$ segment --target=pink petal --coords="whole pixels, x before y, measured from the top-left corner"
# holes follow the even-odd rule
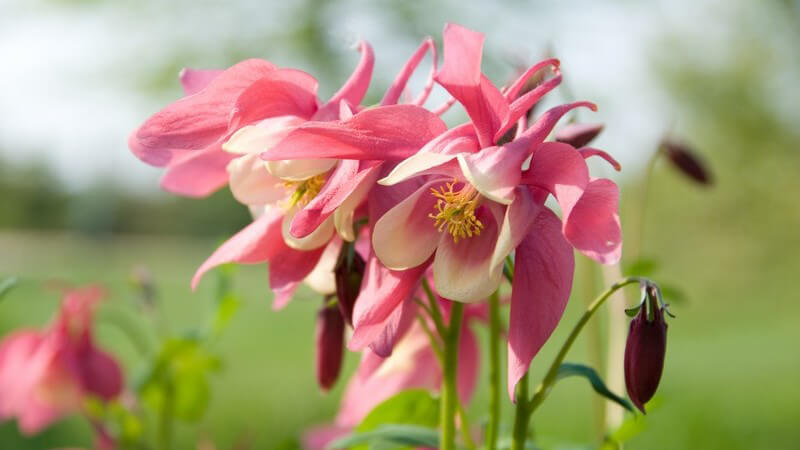
[[[394,270],[403,270],[416,267],[425,262],[434,252],[440,240],[440,234],[435,226],[434,220],[428,216],[434,212],[437,198],[431,193],[431,189],[438,188],[444,184],[446,180],[438,179],[426,183],[405,199],[381,216],[373,226],[372,242],[374,251],[381,263]]]
[[[354,331],[348,346],[351,350],[358,351],[370,345],[382,336],[387,320],[400,304],[410,298],[418,288],[421,278],[429,264],[427,263],[406,271],[393,271],[382,265],[374,254],[368,256],[364,278],[362,282],[361,291],[356,301],[353,314],[353,323]]]
[[[81,381],[84,389],[107,400],[109,400],[119,395],[122,390],[123,384],[123,376],[121,368],[115,359],[109,354],[103,351],[92,348],[80,361],[81,366],[80,369]]]
[[[444,60],[442,68],[436,73],[435,80],[463,105],[474,125],[482,147],[490,146],[493,142],[493,136],[508,113],[508,103],[499,90],[481,74],[481,64],[484,35],[455,24],[447,24],[443,32],[444,44]]]
[[[230,119],[230,129],[237,129],[242,126],[256,121],[279,116],[294,116],[308,119],[317,111],[317,80],[307,73],[292,69],[277,69],[270,72],[247,87],[237,98]]]
[[[35,385],[41,377],[45,368],[44,364],[35,364],[35,356],[44,340],[44,335],[37,330],[19,330],[4,337],[0,344],[0,420],[15,415],[29,400]],[[26,374],[22,378],[20,374]]]
[[[211,269],[219,265],[233,262],[243,264],[249,264],[262,263],[270,260],[281,250],[285,249],[285,244],[281,236],[281,225],[284,213],[281,209],[271,208],[220,246],[197,270],[192,280],[191,287],[195,289],[203,275]]]
[[[309,450],[323,450],[327,449],[329,444],[351,432],[351,427],[344,427],[336,425],[324,425],[314,427],[304,433],[302,437],[302,444],[304,449]]]
[[[531,361],[552,333],[562,316],[571,290],[574,267],[574,257],[572,249],[561,233],[561,223],[557,216],[548,209],[543,209],[536,218],[531,231],[517,248],[516,253],[508,336],[508,393],[513,402],[516,384],[528,370]]]
[[[588,256],[604,264],[613,264],[619,261],[621,256],[622,244],[620,221],[618,213],[619,192],[615,183],[607,179],[597,179],[590,182],[564,222],[564,235],[574,247]]]
[[[245,205],[263,205],[274,204],[287,197],[287,191],[281,184],[280,180],[269,173],[264,162],[255,154],[248,154],[235,159],[229,163],[227,169],[230,175],[230,189],[236,200]]]
[[[183,98],[169,105],[149,118],[139,129],[136,134],[139,145],[145,149],[155,151],[166,149],[201,149],[211,144],[227,132],[230,114],[239,94],[251,84],[276,68],[270,62],[256,59],[251,59],[239,63],[226,70],[214,79],[203,89],[195,94]]]
[[[170,163],[161,181],[161,187],[166,190],[175,194],[193,197],[206,197],[227,184],[228,178],[227,166],[236,156],[222,150],[219,143],[215,143],[203,150],[187,152],[175,157]]]
[[[430,38],[426,38],[398,74],[387,91],[380,103],[382,105],[397,104],[401,94],[405,89],[410,78],[426,54],[430,49],[432,61],[432,67],[423,90],[417,98],[411,103],[415,105],[422,105],[428,97],[433,87],[433,78],[437,68],[437,61],[438,57],[434,41]]]
[[[450,300],[469,303],[485,299],[498,288],[502,277],[502,266],[491,267],[491,261],[499,232],[498,221],[495,214],[492,210],[491,202],[486,202],[490,204],[478,208],[476,215],[483,224],[484,228],[479,235],[462,239],[457,242],[446,231],[441,233],[440,240],[434,259],[433,271],[436,288],[438,292],[442,297]]]
[[[395,345],[413,323],[416,317],[417,308],[413,298],[409,297],[400,304],[383,322],[370,325],[369,327],[381,329],[381,332],[370,342],[369,347],[375,354],[384,358],[390,356]]]
[[[575,102],[569,104],[561,105],[551,108],[541,115],[534,123],[534,124],[518,137],[514,140],[520,142],[520,145],[527,145],[530,152],[534,153],[551,132],[561,117],[571,110],[580,107],[587,107],[595,111],[596,107],[593,103],[587,102]]]
[[[365,40],[358,43],[358,50],[361,54],[361,59],[348,80],[344,84],[329,100],[327,104],[334,104],[338,106],[339,102],[343,100],[348,102],[351,105],[359,105],[365,96],[369,86],[374,66],[374,54],[371,46]]]
[[[505,96],[509,101],[514,102],[517,98],[519,93],[525,86],[529,79],[548,66],[552,66],[557,71],[561,62],[555,58],[549,58],[535,64],[529,68],[515,80],[505,92]]]
[[[203,70],[184,68],[179,74],[179,79],[184,91],[184,94],[188,96],[197,93],[203,89],[214,79],[225,71],[216,69],[208,70]]]
[[[262,158],[269,161],[292,159],[313,159],[326,158],[368,160],[394,160],[403,159],[415,153],[429,141],[448,129],[439,117],[420,107],[409,105],[390,105],[365,110],[347,120],[331,122],[310,121],[300,126],[288,135],[281,143],[262,154]]]
[[[281,309],[288,301],[298,284],[309,275],[318,263],[326,247],[322,247],[309,251],[303,251],[292,249],[285,245],[282,239],[277,239],[281,241],[274,245],[282,247],[276,253],[276,257],[270,259],[268,268],[270,287],[275,294],[273,309]]]
[[[590,147],[583,147],[578,149],[578,152],[586,159],[593,156],[597,156],[602,158],[608,162],[616,171],[621,171],[621,166],[618,161],[614,159],[611,155],[606,152],[602,150]]]
[[[520,185],[515,190],[514,200],[505,210],[505,216],[503,221],[495,248],[493,252],[490,266],[495,267],[504,263],[505,258],[512,252],[527,235],[535,219],[543,207],[541,204],[535,201],[529,189]]]
[[[301,210],[295,215],[291,223],[290,232],[294,237],[305,237],[316,229],[364,183],[374,183],[377,177],[380,162],[370,161],[342,160],[334,170],[318,194]],[[361,201],[367,195],[364,191]]]
[[[528,113],[533,106],[537,104],[540,99],[560,84],[562,80],[561,74],[541,84],[532,90],[528,92],[519,98],[510,105],[509,112],[499,130],[495,133],[494,137],[495,141],[500,140],[505,133],[514,126],[517,121]]]
[[[582,156],[572,147],[567,144],[555,142],[546,142],[539,147],[532,159],[530,169],[524,174],[522,182],[536,186],[553,194],[561,207],[564,217],[568,217],[572,209],[577,202],[589,182],[589,175],[587,166]]]
[[[522,173],[522,164],[529,156],[527,146],[514,141],[502,147],[487,147],[476,153],[458,155],[458,161],[463,174],[469,182],[484,196],[499,203],[508,204],[513,200],[513,194],[515,187],[519,185]]]

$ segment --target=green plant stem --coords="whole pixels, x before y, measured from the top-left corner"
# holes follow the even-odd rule
[[[606,340],[603,334],[601,325],[603,320],[594,320],[587,324],[586,336],[588,359],[589,365],[593,367],[600,373],[604,373],[605,359],[604,357]],[[582,267],[581,274],[583,277],[581,285],[586,307],[590,306],[592,298],[595,293],[595,267],[594,262],[587,257],[580,255],[580,262]],[[605,434],[606,414],[606,400],[600,396],[592,396],[593,423],[596,435],[601,440]]]
[[[428,337],[433,350],[440,364],[443,365],[443,355],[442,351],[441,346],[432,331],[428,325],[427,321],[422,314],[418,314],[417,318],[420,325],[423,330]]]
[[[456,382],[457,376],[458,351],[464,308],[464,304],[459,302],[452,302],[450,314],[450,324],[442,337],[444,342],[444,360],[441,402],[441,421],[440,447],[444,450],[455,450],[455,417],[458,403]]]
[[[464,440],[465,446],[470,450],[475,450],[476,446],[470,434],[470,423],[465,409],[459,399],[457,404],[458,412],[461,423],[461,433]]]
[[[160,413],[158,428],[158,450],[171,450],[175,400],[175,388],[172,379],[170,378],[165,382],[164,401]]]
[[[515,398],[516,404],[514,426],[513,424],[511,450],[521,450],[525,449],[525,443],[527,438],[529,422],[531,410],[528,398],[528,394],[529,376],[527,372],[519,381],[516,387]]]
[[[487,428],[485,443],[487,450],[494,450],[496,446],[499,429],[501,411],[500,404],[501,391],[500,372],[500,335],[501,333],[499,291],[495,291],[490,297],[489,302],[489,362],[490,366],[489,379],[489,420]]]
[[[640,277],[628,277],[619,281],[611,286],[592,302],[576,324],[558,353],[551,364],[548,371],[540,384],[537,388],[530,402],[529,409],[530,414],[544,401],[557,377],[559,368],[574,342],[585,326],[594,314],[614,292],[630,284],[642,282]]]
[[[429,309],[428,311],[440,336],[444,339],[447,331],[441,311],[436,296],[433,292],[427,280],[423,277],[422,284],[423,288],[429,301]]]

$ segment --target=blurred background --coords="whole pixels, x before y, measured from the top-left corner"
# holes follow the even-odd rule
[[[41,326],[51,316],[59,298],[45,287],[54,280],[73,283],[103,282],[113,294],[104,308],[136,312],[136,296],[129,282],[133,269],[145,267],[155,275],[162,322],[176,332],[205,321],[215,286],[207,280],[191,294],[189,278],[216,245],[248,222],[248,213],[225,190],[203,200],[178,198],[158,190],[159,170],[139,162],[126,148],[127,135],[152,112],[182,95],[176,76],[181,67],[218,68],[252,56],[308,71],[319,79],[323,99],[338,87],[358,60],[352,44],[363,37],[372,43],[378,57],[369,99],[376,100],[423,37],[440,37],[444,22],[454,21],[486,33],[485,73],[502,85],[521,67],[550,54],[560,57],[566,85],[547,102],[586,98],[599,104],[598,113],[580,112],[579,121],[605,123],[605,130],[593,145],[611,152],[622,163],[623,171],[615,174],[602,164],[592,165],[595,176],[611,176],[622,186],[623,231],[627,234],[624,271],[641,270],[672,287],[673,313],[665,372],[654,410],[638,422],[628,449],[724,448],[795,449],[800,441],[800,307],[796,284],[800,271],[800,87],[800,2],[731,0],[522,2],[401,2],[232,0],[224,2],[134,0],[2,0],[0,12],[0,276],[20,276],[21,285],[0,302],[0,335],[20,326]],[[313,371],[313,326],[319,299],[305,289],[285,311],[271,312],[265,267],[241,267],[234,280],[244,302],[218,346],[225,368],[213,377],[210,406],[197,427],[203,448],[293,448],[302,430],[333,417],[345,379],[328,395],[319,394]],[[547,448],[591,448],[599,444],[593,394],[584,381],[564,381],[532,421],[541,444]],[[30,440],[21,438],[14,423],[0,423],[0,447],[18,450],[91,445],[91,431],[83,421],[69,418]],[[589,298],[602,290],[598,272],[582,263],[563,325],[533,364],[535,381]],[[683,139],[713,173],[713,185],[699,186],[663,159],[649,163],[665,134]],[[134,348],[113,325],[99,323],[97,332],[102,343],[120,355],[129,374],[135,372],[140,361]],[[586,362],[593,336],[603,338],[608,326],[602,322],[568,358]],[[178,429],[179,448],[196,448],[197,437],[189,425]],[[444,116],[451,125],[465,119],[464,112],[456,108]],[[353,371],[358,357],[349,355],[346,370]],[[440,90],[430,104],[446,98]],[[476,422],[484,412],[472,409]]]

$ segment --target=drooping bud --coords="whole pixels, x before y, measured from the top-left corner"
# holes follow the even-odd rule
[[[353,308],[359,293],[365,269],[365,261],[355,250],[353,245],[348,243],[343,246],[336,265],[334,271],[337,298],[342,317],[346,320],[348,324],[352,325]]]
[[[328,391],[335,383],[338,378],[341,368],[343,356],[345,324],[341,313],[335,305],[328,305],[326,297],[326,303],[318,313],[316,331],[316,371],[318,383],[323,391]]]
[[[582,147],[588,144],[598,136],[602,131],[605,125],[597,123],[593,124],[589,123],[584,124],[578,123],[573,123],[565,126],[556,132],[554,137],[556,141],[566,143],[576,148]]]
[[[673,167],[697,183],[705,186],[709,186],[713,184],[713,177],[709,169],[696,151],[690,147],[687,143],[670,138],[667,138],[662,141],[662,148]]]
[[[645,288],[646,299],[635,318],[631,321],[624,356],[624,372],[627,391],[630,398],[637,408],[645,413],[644,404],[651,399],[655,393],[661,377],[665,358],[667,325],[664,317],[665,309],[660,307],[658,289],[655,285],[648,284]]]

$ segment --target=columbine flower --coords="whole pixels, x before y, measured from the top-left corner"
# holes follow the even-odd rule
[[[96,347],[92,337],[91,327],[93,311],[104,294],[99,287],[91,286],[70,291],[64,297],[59,315],[46,330],[20,330],[6,337],[0,344],[0,419],[16,417],[21,431],[26,434],[36,433],[64,415],[81,411],[86,396],[95,396],[107,401],[117,396],[122,390],[122,374],[119,366],[112,356]]]
[[[659,295],[656,287],[649,285],[645,287],[646,298],[635,318],[631,321],[624,356],[624,372],[627,391],[630,398],[639,410],[645,413],[644,404],[651,399],[656,391],[662,374],[666,349],[666,342],[667,326],[664,315],[666,310],[659,305]]]

